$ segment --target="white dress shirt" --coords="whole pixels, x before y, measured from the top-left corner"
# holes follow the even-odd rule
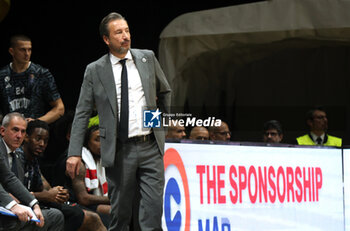
[[[317,144],[317,138],[321,137],[319,138],[321,138],[321,144],[324,144],[325,134],[325,133],[320,136],[317,136],[317,135],[312,132],[310,132],[310,134],[314,142]]]
[[[150,128],[143,128],[143,112],[146,107],[146,101],[142,84],[140,76],[130,51],[129,50],[125,57],[127,59],[126,64],[128,76],[129,110],[129,133],[128,137],[132,137],[137,136],[150,134],[151,131]],[[110,53],[110,60],[112,64],[113,73],[116,87],[117,98],[118,110],[118,117],[120,120],[121,90],[121,77],[122,65],[119,58]]]

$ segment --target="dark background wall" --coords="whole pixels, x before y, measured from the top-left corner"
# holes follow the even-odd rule
[[[32,61],[48,68],[55,77],[60,92],[67,109],[75,109],[85,68],[87,64],[97,59],[108,51],[99,36],[98,27],[101,20],[104,16],[113,11],[121,13],[128,21],[132,38],[132,47],[138,48],[151,49],[157,54],[160,33],[168,23],[181,14],[188,12],[208,9],[252,2],[257,2],[252,0],[216,1],[194,2],[190,3],[166,1],[158,2],[149,0],[136,2],[132,1],[62,1],[30,1],[12,0],[10,9],[6,17],[0,24],[0,67],[4,66],[10,62],[11,58],[8,52],[10,36],[17,33],[25,34],[31,37],[33,45]]]
[[[7,16],[0,23],[0,67],[7,65],[11,59],[8,50],[10,36],[17,33],[26,34],[32,38],[33,46],[32,61],[50,69],[55,78],[60,92],[67,110],[74,110],[79,94],[84,72],[86,65],[100,57],[107,52],[107,48],[99,36],[98,27],[102,18],[112,11],[121,13],[128,21],[131,32],[132,47],[153,50],[157,55],[158,51],[159,37],[161,32],[173,19],[182,14],[195,11],[262,1],[258,0],[209,1],[201,2],[177,2],[167,1],[159,2],[148,0],[136,2],[132,1],[106,1],[102,0],[94,2],[78,0],[74,1],[42,0],[31,1],[27,0],[11,0],[11,6]],[[245,115],[249,114],[255,117],[250,119],[245,123],[238,123],[237,117],[227,119],[233,131],[241,129],[248,132],[247,137],[235,135],[232,140],[249,140],[248,135],[255,141],[261,138],[260,129],[263,122],[271,117],[256,120],[257,108],[253,108],[254,113],[248,113],[243,110],[237,110]],[[332,131],[340,131],[339,134],[344,136],[350,128],[346,118],[346,110],[342,107],[329,111]],[[293,119],[287,112],[286,122],[282,120],[283,124],[287,131],[298,130],[290,136],[293,140],[296,133],[304,129],[303,116],[298,120]],[[260,107],[263,117],[269,110],[265,107]],[[299,111],[302,115],[307,108],[305,104]],[[255,137],[251,135],[249,127],[254,127]],[[295,123],[302,127],[295,130]],[[287,110],[296,110],[287,106]],[[288,121],[295,120],[294,124]],[[233,105],[230,109],[234,110]]]

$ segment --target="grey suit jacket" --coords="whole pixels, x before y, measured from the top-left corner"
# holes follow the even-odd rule
[[[24,171],[23,162],[21,156],[21,155],[19,152],[16,156],[16,158],[13,158],[12,161],[16,161],[17,171],[17,177],[23,185],[24,179]],[[11,171],[12,171],[10,164],[9,165],[8,155],[4,156],[6,157],[5,160],[6,164]]]
[[[111,62],[108,54],[102,57],[98,60],[88,65],[85,71],[84,79],[81,88],[80,95],[76,109],[75,116],[72,127],[68,156],[81,156],[85,132],[95,104],[99,117],[101,152],[102,165],[106,167],[110,167],[114,165],[117,142],[117,128],[118,114],[116,89]],[[169,113],[170,106],[171,89],[163,72],[153,52],[148,50],[131,49],[131,53],[140,76],[146,100],[147,106],[154,109],[159,108],[161,112]],[[160,151],[163,155],[164,149],[165,134],[163,129],[153,129],[154,134]]]
[[[2,138],[0,138],[0,181],[1,185],[0,190],[0,204],[1,206],[5,206],[11,202],[13,200],[9,193],[13,194],[16,198],[20,200],[22,204],[28,205],[35,199],[33,195],[29,192],[15,175],[16,174],[12,173],[8,165],[7,153],[6,146],[5,146]]]

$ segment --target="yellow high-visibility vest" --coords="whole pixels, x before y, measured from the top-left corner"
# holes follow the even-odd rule
[[[322,145],[326,146],[330,146],[341,147],[342,145],[342,139],[334,136],[332,136],[325,134],[325,140],[326,142]],[[317,145],[312,139],[309,134],[307,134],[302,136],[301,136],[297,138],[298,145]]]

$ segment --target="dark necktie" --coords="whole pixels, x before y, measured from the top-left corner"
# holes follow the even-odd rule
[[[120,141],[125,142],[128,138],[128,127],[129,119],[128,92],[128,79],[127,75],[126,60],[128,59],[123,59],[119,61],[122,65],[121,80],[121,102],[120,115],[119,132],[118,136]]]
[[[18,177],[17,165],[16,161],[17,162],[16,158],[16,154],[13,152],[10,153],[10,154],[12,157],[12,162],[11,171]]]
[[[319,136],[316,140],[317,144],[320,145],[322,144],[322,138],[320,137]]]

